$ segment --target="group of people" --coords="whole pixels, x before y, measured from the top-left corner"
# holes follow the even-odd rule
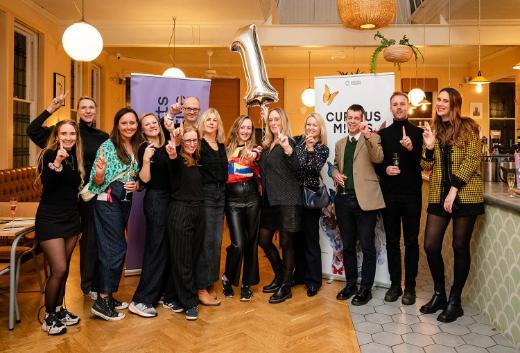
[[[325,122],[318,113],[306,116],[303,135],[292,137],[287,114],[283,109],[262,107],[261,116],[266,125],[263,140],[257,145],[253,120],[248,116],[240,116],[234,122],[226,138],[219,111],[211,107],[201,114],[199,99],[187,96],[182,104],[172,104],[163,120],[152,113],[138,114],[130,108],[122,108],[116,114],[110,136],[95,128],[96,103],[91,97],[80,97],[77,107],[79,122],[64,120],[51,127],[44,127],[44,121],[64,104],[66,94],[53,99],[48,108],[28,125],[27,134],[42,150],[38,162],[39,180],[44,188],[36,217],[36,234],[50,267],[45,293],[46,316],[41,328],[50,334],[64,333],[67,325],[78,324],[79,318],[64,307],[63,302],[71,255],[79,239],[81,284],[84,294],[93,298],[92,313],[106,320],[122,320],[124,308],[143,317],[156,317],[158,304],[191,320],[198,319],[198,304],[220,306],[215,284],[221,281],[224,297],[233,297],[240,284],[240,301],[251,301],[254,285],[259,284],[258,245],[262,248],[273,270],[274,279],[261,290],[270,294],[269,303],[280,303],[292,297],[291,286],[305,284],[309,298],[318,294],[322,281],[319,224],[321,210],[305,206],[302,188],[317,192],[322,184],[320,173],[329,155]],[[392,285],[384,297],[388,301],[395,301],[402,295],[403,305],[415,304],[415,282],[419,256],[418,239],[421,209],[421,170],[431,170],[428,213],[424,244],[435,285],[433,299],[420,308],[423,313],[432,313],[442,309],[438,319],[445,322],[453,321],[463,314],[460,297],[469,269],[469,243],[476,217],[483,212],[482,184],[478,175],[479,146],[478,127],[470,118],[461,117],[461,96],[455,89],[445,88],[439,92],[433,125],[422,130],[407,121],[408,99],[404,93],[395,91],[390,100],[394,123],[378,133],[371,132],[362,106],[354,104],[346,110],[348,135],[336,143],[332,176],[337,188],[334,198],[338,226],[343,240],[346,286],[337,295],[338,300],[352,299],[353,305],[363,305],[370,301],[376,262],[374,231],[378,211],[382,211],[387,238],[387,248]],[[122,272],[126,250],[125,231],[129,216],[133,191],[145,190],[144,205],[146,237],[140,281],[130,304],[115,298]],[[441,252],[444,233],[452,218],[455,256],[454,281],[448,300],[445,290],[443,262]],[[229,230],[230,244],[226,249],[225,267],[220,278],[220,259],[224,218]],[[405,249],[405,284],[403,295],[400,247],[401,221],[403,225]],[[356,246],[358,239],[364,254],[359,289]],[[184,122],[176,126],[174,118],[182,113]],[[273,241],[277,233],[281,252]]]

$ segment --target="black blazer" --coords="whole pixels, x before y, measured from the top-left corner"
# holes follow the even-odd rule
[[[289,142],[293,150],[292,156],[287,156],[284,152],[282,147],[278,144],[270,150],[266,148],[263,152],[259,163],[263,193],[267,196],[270,206],[277,206],[281,205],[288,206],[303,206],[302,190],[299,183],[297,175],[299,167],[298,159],[296,153],[296,145],[293,139],[289,138]]]

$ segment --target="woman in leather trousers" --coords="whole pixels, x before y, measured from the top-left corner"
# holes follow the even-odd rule
[[[260,158],[261,148],[254,145],[254,126],[252,120],[247,116],[240,116],[235,120],[226,143],[228,159],[228,176],[226,188],[226,203],[225,210],[231,239],[231,243],[226,250],[226,256],[225,271],[222,277],[223,292],[226,297],[234,296],[233,286],[239,286],[241,271],[243,266],[240,301],[249,301],[253,294],[250,286],[259,283],[258,252],[258,231],[261,206],[257,180],[259,169],[257,162]]]

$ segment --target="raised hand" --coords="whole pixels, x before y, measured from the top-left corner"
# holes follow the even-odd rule
[[[65,100],[69,93],[69,91],[66,91],[65,93],[58,96],[54,98],[46,109],[48,112],[52,114],[63,106],[65,105]]]
[[[154,143],[149,143],[147,147],[145,149],[143,157],[143,161],[149,163],[154,155],[155,151],[155,146],[152,144]]]
[[[177,153],[175,143],[175,138],[173,135],[173,133],[170,133],[170,139],[166,145],[165,148],[168,155],[170,159],[176,159],[177,157]]]
[[[306,148],[308,151],[312,151],[314,150],[314,146],[316,143],[317,142],[315,138],[310,136],[306,136],[305,138]]]
[[[372,134],[369,127],[368,123],[364,121],[362,121],[359,126],[360,126],[360,130],[363,136],[367,139],[371,137],[372,135]]]
[[[60,140],[58,150],[57,149],[57,154],[55,158],[55,164],[57,165],[61,165],[62,161],[68,157],[69,155],[65,148],[64,148],[62,143]]]
[[[168,113],[172,118],[179,114],[181,110],[181,106],[180,102],[177,101],[177,102],[171,105],[170,106],[168,112]]]
[[[403,134],[401,141],[400,139],[400,144],[409,151],[412,151],[413,147],[413,145],[411,139],[406,135],[406,131],[404,126],[402,126],[402,130]]]
[[[426,147],[426,148],[431,150],[434,148],[435,142],[435,135],[432,130],[428,122],[425,122],[425,124],[423,132],[423,140]]]
[[[252,162],[256,159],[257,155],[256,152],[254,152],[250,149],[246,147],[244,147],[243,151],[242,149],[241,158],[242,158],[250,162]]]
[[[261,119],[266,122],[268,122],[267,121],[269,110],[266,104],[260,106],[260,113]]]
[[[101,150],[98,157],[95,162],[95,171],[96,175],[104,175],[106,169],[107,163],[104,157],[104,152],[105,151]]]

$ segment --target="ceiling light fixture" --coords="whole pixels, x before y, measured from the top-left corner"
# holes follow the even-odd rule
[[[385,27],[395,18],[396,0],[337,0],[338,13],[344,26],[357,30],[374,29]]]
[[[426,92],[426,82],[425,84],[426,77],[425,79],[426,74],[425,61],[424,57],[426,53],[426,24],[424,24],[423,31],[423,54],[424,52],[423,59],[423,91],[425,96],[424,97],[419,103],[420,106],[422,111],[426,111],[427,109],[427,105],[431,105],[431,102],[428,101],[426,97],[425,90]]]
[[[173,21],[173,23],[172,34],[171,34],[168,46],[170,59],[172,63],[172,67],[167,68],[163,73],[163,76],[167,77],[178,78],[185,78],[186,76],[182,70],[176,67],[175,63],[176,45],[176,17],[172,17]],[[170,49],[172,41],[172,37],[173,39],[173,57]]]
[[[69,26],[64,32],[62,36],[62,44],[65,51],[74,61],[83,61],[85,62],[95,60],[100,54],[103,48],[103,40],[98,30],[84,20],[84,0],[82,0],[81,16],[81,20]]]
[[[480,28],[481,8],[481,1],[479,0],[478,3],[478,71],[477,76],[476,76],[468,83],[476,85],[476,92],[480,94],[483,90],[483,85],[485,84],[489,84],[490,82],[488,79],[483,76],[482,77],[481,68],[481,53],[480,32]]]
[[[301,99],[303,104],[308,107],[313,107],[315,104],[315,92],[314,88],[311,88],[310,69],[310,67],[311,51],[308,51],[308,88],[303,91],[301,95]]]

